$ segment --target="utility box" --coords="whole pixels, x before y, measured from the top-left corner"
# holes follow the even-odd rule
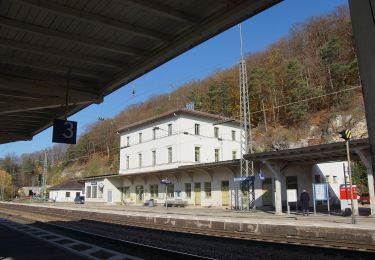
[[[341,186],[340,184],[340,200],[341,212],[345,213],[346,209],[350,209],[351,211],[351,200],[350,185],[346,185],[342,184]],[[353,197],[353,203],[356,215],[358,215],[358,193],[356,185],[352,185]]]

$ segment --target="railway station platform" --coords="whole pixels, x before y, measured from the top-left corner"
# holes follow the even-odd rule
[[[67,203],[46,203],[28,204],[14,203],[10,202],[8,203],[0,203],[0,209],[9,205],[16,205],[21,208],[38,207],[45,211],[52,212],[60,212],[65,215],[86,218],[94,217],[97,219],[110,219],[117,222],[128,223],[140,223],[153,225],[157,224],[177,228],[188,228],[204,230],[210,230],[234,232],[241,232],[261,237],[273,237],[298,238],[331,241],[355,241],[360,244],[370,245],[375,246],[375,218],[371,216],[356,216],[357,224],[351,224],[351,217],[345,217],[334,213],[330,215],[322,213],[312,214],[306,216],[293,212],[289,215],[288,214],[276,215],[271,211],[240,211],[218,208],[186,207],[182,208],[172,207],[167,209],[159,205],[155,207],[137,206],[130,206],[96,203],[77,204]],[[364,207],[362,210],[367,211]]]
[[[0,225],[0,259],[36,259],[40,260],[57,259],[87,259],[77,255],[70,252],[66,250],[40,240],[21,232],[3,225]]]

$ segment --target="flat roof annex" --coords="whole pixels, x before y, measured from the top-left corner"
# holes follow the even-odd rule
[[[68,117],[94,103],[101,103],[105,96],[186,51],[246,19],[282,1],[283,0],[203,0],[97,0],[83,1],[61,0],[1,0],[0,8],[0,144],[22,140],[31,140],[33,136],[52,125],[53,119],[65,117],[65,110],[67,87],[69,80]]]

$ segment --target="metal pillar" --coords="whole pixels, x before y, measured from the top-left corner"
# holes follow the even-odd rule
[[[375,152],[375,102],[374,104],[375,96],[375,49],[375,0],[349,0],[349,4],[353,30],[356,44],[359,67],[365,107],[365,112],[369,137],[372,166],[372,172],[375,172],[375,162],[374,158]],[[371,187],[373,190],[374,186]]]
[[[241,157],[241,168],[240,173],[241,177],[248,176],[254,176],[254,171],[253,162],[245,159],[244,155],[248,153],[253,153],[252,144],[251,134],[250,111],[250,106],[248,90],[247,75],[246,62],[243,57],[242,46],[242,32],[241,25],[239,25],[240,31],[240,39],[241,57],[239,66],[240,82],[240,129]],[[255,186],[254,188],[255,177],[249,181],[249,190],[247,196],[248,209],[255,209]]]
[[[347,153],[348,169],[349,178],[350,192],[351,203],[352,219],[352,224],[356,224],[356,220],[355,215],[356,214],[354,205],[353,196],[352,181],[351,164],[350,155],[349,146],[349,142],[350,141],[346,140],[346,149]]]

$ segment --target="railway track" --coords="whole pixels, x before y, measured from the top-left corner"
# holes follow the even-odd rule
[[[51,223],[36,221],[30,225],[30,219],[24,217],[7,214],[7,218],[2,218],[0,213],[0,223],[7,226],[35,237],[44,240],[57,246],[62,247],[72,252],[90,259],[128,259],[132,260],[149,259],[177,259],[208,260],[215,259],[208,257],[162,248],[120,239],[85,231],[79,229]],[[21,220],[21,223],[9,219],[14,219]]]
[[[135,227],[147,229],[155,229],[160,231],[190,234],[192,235],[234,239],[255,241],[263,243],[276,244],[284,244],[307,247],[317,247],[329,249],[366,252],[371,253],[375,253],[375,246],[354,241],[345,242],[333,240],[327,240],[309,239],[298,237],[265,236],[255,235],[243,232],[233,232],[213,230],[205,230],[181,227],[177,228],[156,224],[151,225],[132,221],[125,222],[122,220],[111,219],[109,216],[105,217],[101,215],[94,217],[84,212],[74,212],[77,213],[82,213],[79,216],[68,211],[63,214],[52,211],[43,211],[43,215],[47,213],[47,217],[53,217],[56,221],[79,220],[96,226],[100,222],[101,225],[108,223],[108,225],[114,224],[123,226],[124,227]],[[15,210],[12,215],[17,214],[17,210],[8,208],[8,210]],[[32,209],[27,209],[26,211],[30,211]],[[26,213],[24,208],[23,212]]]

